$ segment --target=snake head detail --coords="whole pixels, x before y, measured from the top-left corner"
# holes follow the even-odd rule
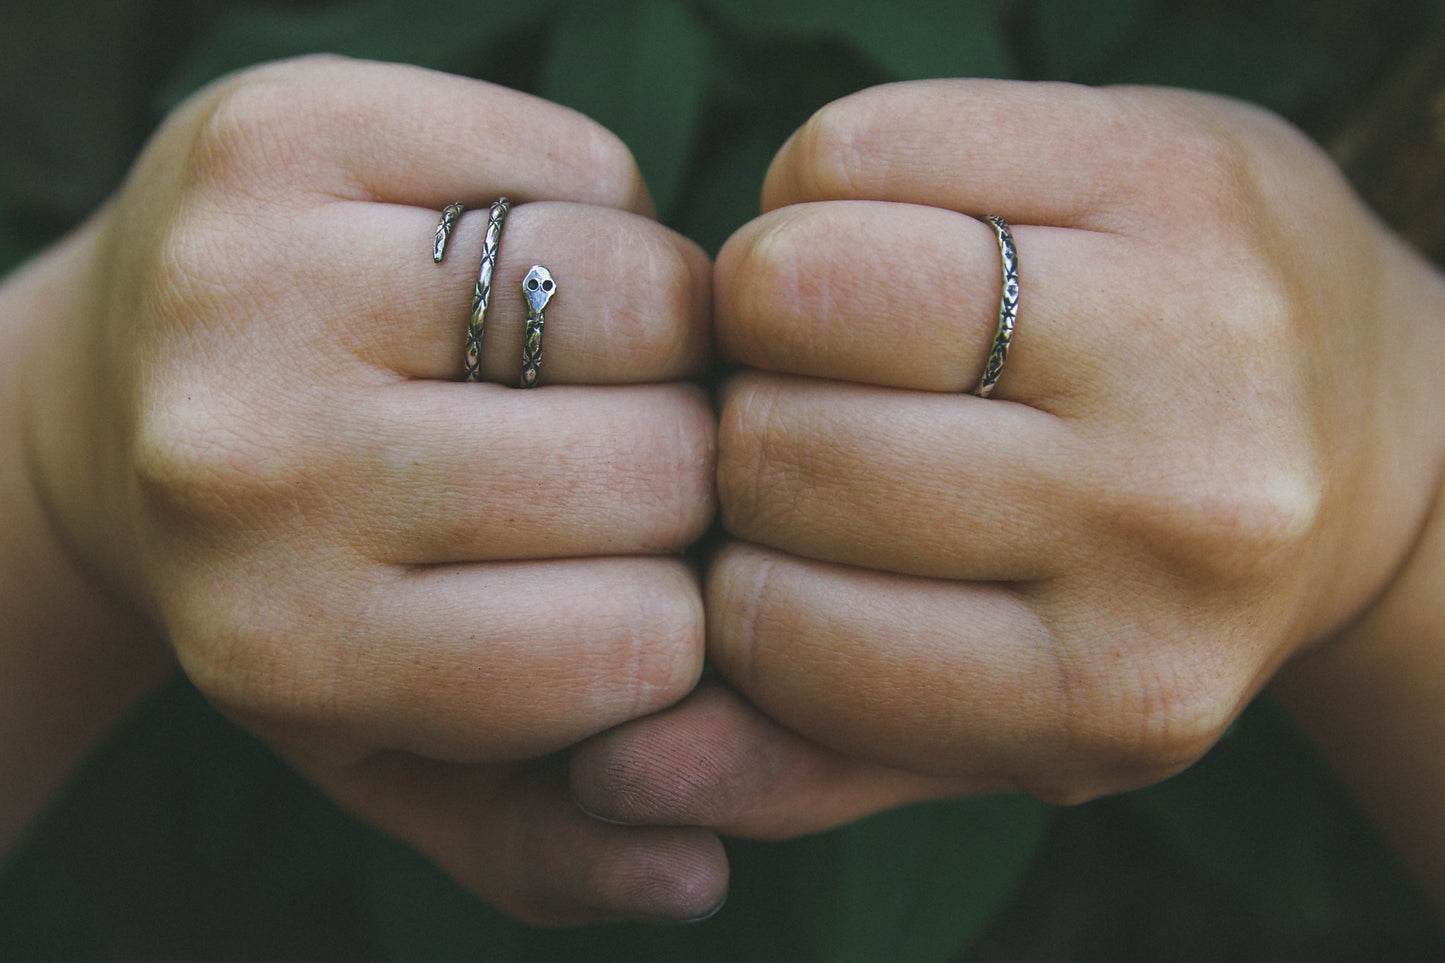
[[[556,285],[548,269],[540,265],[533,265],[524,277],[522,286],[524,295],[533,314],[540,314],[556,291]]]

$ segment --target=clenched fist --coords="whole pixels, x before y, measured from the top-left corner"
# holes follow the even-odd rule
[[[34,482],[60,536],[98,581],[142,613],[200,689],[344,804],[416,845],[488,900],[522,917],[548,923],[624,917],[683,919],[705,914],[719,902],[726,878],[716,837],[700,830],[625,830],[586,819],[569,800],[561,764],[545,758],[582,738],[670,705],[693,687],[703,663],[703,608],[697,578],[675,555],[706,528],[714,514],[714,417],[707,397],[681,380],[700,372],[709,353],[710,263],[696,246],[656,224],[632,158],[616,138],[571,111],[498,87],[409,68],[317,59],[261,67],[207,89],[178,111],[155,137],[117,197],[42,272],[71,295],[68,316],[44,318],[31,337]],[[492,198],[514,199],[499,252],[482,361],[485,384],[459,383],[470,300]],[[519,392],[525,272],[540,262],[558,278],[539,389]],[[470,204],[441,267],[430,256],[440,209],[458,199]]]
[[[676,710],[601,737],[577,755],[572,784],[592,811],[642,824],[691,822],[760,837],[810,832],[907,799],[1022,788],[1050,800],[1078,801],[1160,780],[1203,755],[1287,659],[1326,642],[1366,611],[1408,556],[1435,496],[1444,422],[1435,373],[1442,355],[1440,278],[1375,222],[1320,151],[1272,115],[1216,97],[1178,91],[940,80],[874,88],[823,108],[777,154],[763,190],[764,215],[735,233],[717,259],[715,321],[722,353],[746,367],[722,393],[718,475],[722,522],[733,537],[707,575],[708,651],[733,690],[710,688]],[[1011,223],[1021,282],[1019,318],[1003,373],[989,399],[973,396],[999,323],[1001,250],[985,214]]]

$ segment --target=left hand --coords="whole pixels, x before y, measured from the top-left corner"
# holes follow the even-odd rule
[[[722,394],[718,493],[732,544],[713,562],[706,588],[710,656],[739,694],[711,686],[676,708],[599,737],[573,757],[573,791],[592,813],[635,822],[698,823],[745,835],[782,836],[824,828],[909,799],[1020,788],[1055,801],[1078,801],[1160,780],[1199,759],[1287,659],[1326,640],[1365,611],[1403,560],[1427,513],[1441,448],[1435,423],[1433,321],[1415,299],[1427,268],[1375,222],[1320,151],[1278,119],[1238,102],[1178,91],[942,80],[874,88],[822,109],[779,152],[764,186],[764,214],[730,239],[716,263],[716,324],[722,351],[748,367]],[[993,232],[975,217],[992,212],[1011,222],[1022,272],[1021,312],[1011,354],[992,398],[971,397],[997,326],[1001,258]]]

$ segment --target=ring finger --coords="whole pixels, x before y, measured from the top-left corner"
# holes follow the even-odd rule
[[[698,246],[646,217],[614,209],[560,202],[539,202],[515,206],[506,217],[492,277],[480,357],[483,379],[512,386],[518,383],[527,306],[522,294],[523,277],[534,263],[546,267],[556,280],[557,292],[546,307],[545,353],[539,376],[542,384],[620,384],[675,380],[698,373],[706,361],[710,340],[711,270],[707,256]],[[319,256],[355,277],[355,283],[332,285],[327,297],[359,358],[383,370],[414,378],[455,380],[461,377],[466,333],[489,219],[486,207],[464,213],[456,225],[443,262],[438,266],[430,255],[439,212],[397,205],[341,202],[328,206],[323,229],[328,238]]]

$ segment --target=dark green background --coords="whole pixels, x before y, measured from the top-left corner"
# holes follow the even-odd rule
[[[1021,797],[917,807],[792,845],[731,844],[735,873],[731,902],[716,919],[694,927],[542,932],[516,927],[472,901],[411,854],[352,823],[179,682],[153,701],[90,766],[0,878],[0,960],[696,960],[1376,960],[1445,959],[1445,946],[1423,901],[1328,777],[1266,706],[1254,707],[1208,759],[1180,777],[1144,791],[1060,812]],[[1401,64],[1442,49],[1442,2],[980,0],[976,3],[747,0],[479,4],[447,0],[282,5],[121,1],[29,5],[0,13],[0,268],[58,234],[113,190],[130,158],[166,108],[204,81],[251,62],[315,50],[418,63],[526,88],[583,110],[620,134],[636,154],[664,220],[712,249],[756,211],[760,177],[776,147],[814,109],[842,94],[891,79],[968,75],[1173,84],[1225,91],[1283,111],[1328,145],[1382,112]],[[1372,158],[1359,187],[1388,208],[1389,159]]]

